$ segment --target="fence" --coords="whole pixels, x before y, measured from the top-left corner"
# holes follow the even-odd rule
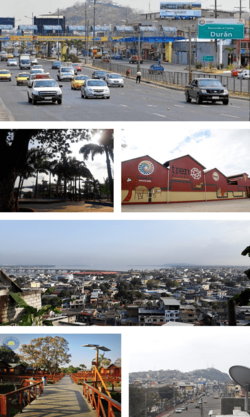
[[[149,74],[149,70],[141,67],[142,80],[149,81],[157,82],[184,87],[189,83],[189,72],[165,71],[161,74]],[[236,93],[240,93],[249,94],[250,90],[250,80],[238,79],[235,77],[227,76],[219,74],[207,74],[195,73],[192,78],[215,78],[219,80],[230,92]],[[125,75],[127,68],[124,64],[110,63],[95,60],[92,65],[97,68],[101,68],[108,71],[109,70]],[[130,76],[136,77],[137,67],[136,65],[133,69],[130,65]]]
[[[91,404],[91,409],[95,409],[97,414],[97,417],[116,417],[121,415],[121,404],[102,393],[97,389],[85,383],[83,383],[83,395],[86,399],[87,402]]]
[[[26,386],[15,391],[5,394],[0,394],[0,403],[1,417],[9,417],[10,408],[12,407],[22,413],[23,408],[30,404],[32,400],[36,399],[37,395],[40,396],[43,392],[43,381],[35,382],[30,385],[30,381],[25,380],[27,381],[23,381]]]

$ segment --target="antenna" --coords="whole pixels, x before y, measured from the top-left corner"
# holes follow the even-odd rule
[[[250,369],[246,367],[242,366],[234,366],[229,369],[229,373],[231,377],[236,383],[245,388],[245,394],[244,411],[248,412],[248,391],[250,384]]]

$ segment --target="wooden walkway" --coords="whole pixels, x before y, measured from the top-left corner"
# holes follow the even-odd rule
[[[66,376],[57,383],[53,385],[49,385],[45,386],[42,396],[33,401],[31,404],[23,409],[22,413],[18,413],[15,417],[22,417],[24,416],[31,417],[96,417],[96,410],[91,411],[82,394],[82,386],[79,386],[74,383],[69,376]]]

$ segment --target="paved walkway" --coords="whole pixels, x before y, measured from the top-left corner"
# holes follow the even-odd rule
[[[96,410],[91,411],[81,393],[82,387],[75,384],[68,375],[64,377],[64,378],[54,385],[49,385],[45,386],[43,395],[23,409],[22,413],[18,413],[15,417],[21,417],[25,415],[29,417],[96,417]]]
[[[81,212],[79,213],[86,212],[112,212],[114,211],[113,207],[109,207],[101,204],[78,202],[60,202],[62,203],[50,204],[33,204],[35,205],[29,204],[26,207],[31,208],[39,212]],[[25,205],[20,205],[20,209],[21,208],[25,207]]]
[[[128,205],[122,205],[122,212],[250,212],[250,199],[245,199],[243,200],[215,201],[192,203],[182,203],[160,204],[148,204]]]

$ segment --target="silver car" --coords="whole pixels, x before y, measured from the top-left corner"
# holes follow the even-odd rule
[[[17,60],[15,59],[8,59],[7,64],[7,66],[17,66]]]
[[[81,87],[81,97],[86,99],[89,98],[96,98],[98,97],[110,99],[110,90],[104,80],[96,79],[88,79],[90,80],[86,80],[85,84]]]
[[[113,73],[109,73],[111,74],[107,74],[106,79],[106,80],[108,87],[115,86],[120,87],[124,87],[124,81],[123,77],[119,74]]]

